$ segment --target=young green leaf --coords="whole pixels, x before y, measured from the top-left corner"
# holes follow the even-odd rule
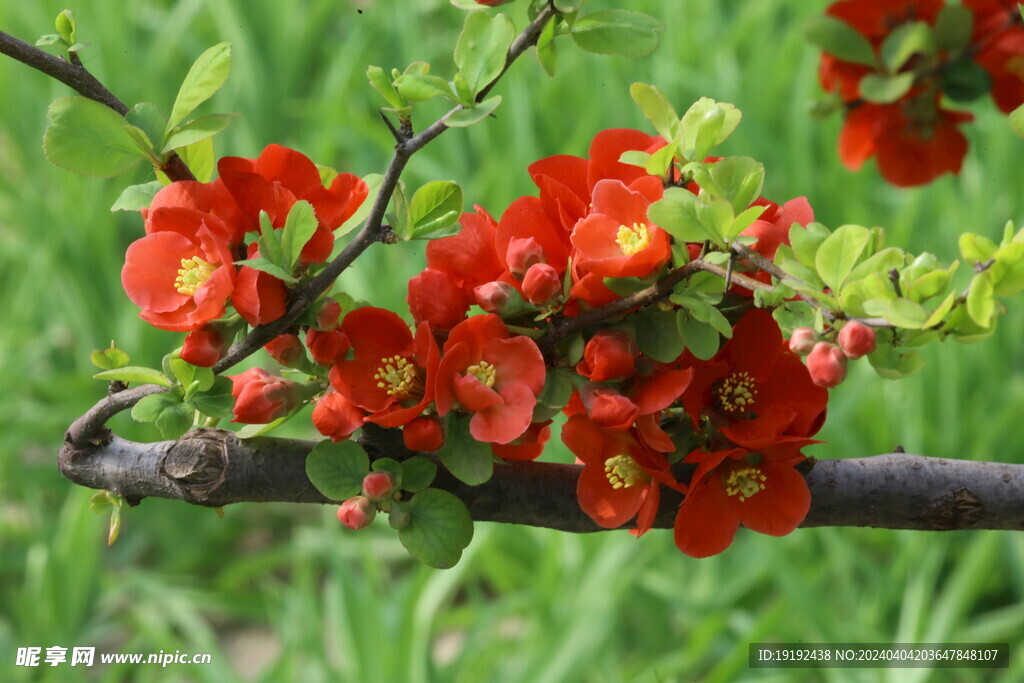
[[[118,381],[131,383],[148,384],[153,384],[166,387],[171,387],[171,382],[164,374],[157,370],[145,367],[131,366],[126,366],[115,369],[108,370],[95,374],[92,378],[107,381]]]
[[[437,467],[430,459],[424,456],[414,456],[402,462],[402,488],[407,491],[414,492],[420,491],[428,487],[436,477]]]
[[[182,403],[180,395],[173,392],[147,395],[132,408],[131,415],[138,422],[153,422],[166,439],[176,439],[186,432],[192,426],[193,418],[191,409]]]
[[[870,238],[870,233],[865,227],[854,225],[845,225],[838,228],[826,239],[822,243],[815,254],[815,266],[823,282],[835,292],[840,291],[844,282],[858,260]]]
[[[309,202],[303,200],[295,202],[287,216],[284,227],[281,232],[281,245],[283,262],[292,270],[298,264],[303,249],[316,231],[318,224],[313,207]]]
[[[449,420],[447,437],[444,445],[438,453],[442,463],[456,478],[472,486],[481,484],[489,480],[493,473],[493,462],[491,449],[488,443],[478,441],[469,433],[469,418]]]
[[[966,302],[968,314],[973,321],[983,328],[991,327],[995,310],[994,289],[990,271],[986,270],[976,274],[971,283]]]
[[[635,314],[636,340],[640,351],[650,358],[663,363],[669,363],[675,361],[684,350],[687,344],[680,334],[677,324],[675,312],[661,310],[655,307],[642,309]]]
[[[69,46],[73,45],[77,42],[76,37],[77,34],[75,17],[73,11],[69,9],[64,9],[57,17],[55,21],[55,27],[61,39]]]
[[[457,564],[464,550],[473,538],[473,521],[464,503],[454,495],[439,489],[427,488],[414,495],[407,505],[409,516],[408,525],[398,531],[400,541],[409,553],[425,564],[437,568],[449,568]]]
[[[123,351],[117,348],[113,340],[109,348],[100,350],[94,350],[90,355],[91,362],[102,370],[113,370],[125,367],[129,361],[129,356]]]
[[[145,101],[134,105],[125,115],[125,120],[132,125],[140,129],[145,133],[153,148],[158,151],[163,148],[166,135],[166,128],[167,118],[157,105]]]
[[[74,96],[59,98],[53,101],[48,110],[49,124],[45,132],[43,146],[46,157],[56,165],[77,173],[102,177],[112,177],[125,172],[136,165],[146,155],[128,131],[129,126],[121,116],[104,105],[84,97]]]
[[[660,135],[666,140],[673,140],[680,132],[680,118],[664,93],[658,87],[638,82],[630,86],[631,97]]]
[[[891,31],[882,44],[880,51],[882,59],[890,73],[896,74],[915,54],[931,54],[935,52],[935,39],[932,28],[928,23],[921,21],[903,23]]]
[[[311,483],[325,496],[333,500],[341,501],[359,494],[362,488],[362,481],[370,468],[369,458],[365,451],[354,441],[333,442],[324,439],[307,455],[305,463],[306,474]]]
[[[676,316],[676,326],[680,337],[694,356],[701,360],[709,360],[717,353],[720,343],[719,331],[711,324],[699,321],[681,309]]]
[[[709,232],[697,214],[698,199],[693,193],[686,189],[673,187],[666,189],[662,199],[652,204],[649,208],[648,215],[649,219],[681,242],[701,242],[720,239],[720,237]]]
[[[437,76],[408,74],[401,76],[394,81],[393,85],[400,95],[406,99],[413,102],[425,101],[439,96],[453,100],[457,98],[449,83],[442,78]]]
[[[138,211],[149,206],[154,196],[164,186],[158,181],[153,181],[143,184],[131,185],[125,188],[111,207],[111,211],[129,210],[130,211]]]
[[[515,27],[506,15],[502,14],[491,16],[480,10],[467,15],[464,27],[458,39],[454,54],[455,63],[471,91],[475,95],[497,77],[505,67],[507,50],[515,36]]]
[[[723,142],[733,133],[740,122],[742,114],[733,104],[721,103],[703,96],[689,108],[682,118],[681,124],[684,137],[683,144],[683,153],[689,160],[702,161],[713,148]]]
[[[1009,124],[1012,131],[1019,137],[1024,138],[1024,103],[1012,111],[1009,116]]]
[[[234,406],[235,400],[232,394],[233,382],[226,377],[218,376],[209,388],[195,393],[188,397],[187,402],[191,407],[207,416],[220,419],[230,415]]]
[[[380,66],[371,66],[367,68],[366,76],[370,84],[388,103],[393,108],[397,110],[405,107],[409,104],[398,92],[395,88],[392,80]]]
[[[914,72],[905,72],[900,74],[888,75],[872,73],[864,76],[861,80],[859,86],[861,96],[867,101],[881,104],[892,103],[904,96],[913,85],[915,76]]]
[[[486,99],[477,105],[472,107],[460,109],[449,115],[444,121],[445,125],[452,127],[467,127],[476,123],[482,120],[491,114],[502,102],[502,95],[496,95]]]
[[[613,9],[595,12],[579,18],[572,26],[571,35],[575,43],[581,48],[592,53],[623,56],[634,58],[647,56],[655,50],[659,42],[659,33],[665,29],[660,21],[648,15],[628,10]]]
[[[213,113],[196,118],[170,131],[162,150],[164,154],[174,149],[190,145],[211,137],[222,131],[230,124],[231,120],[240,115],[235,113]]]
[[[181,86],[173,106],[167,126],[168,133],[201,104],[213,96],[226,83],[231,67],[231,43],[224,42],[211,47],[202,53],[192,65]]]
[[[233,262],[239,266],[247,266],[256,270],[267,273],[283,281],[289,285],[294,285],[299,281],[280,266],[262,257],[256,257],[254,258]]]
[[[209,137],[186,146],[177,148],[175,151],[190,170],[199,182],[208,182],[212,179],[216,165],[213,138]]]
[[[463,193],[461,187],[452,181],[430,181],[418,189],[410,200],[409,207],[409,217],[412,239],[429,239],[446,234],[447,229],[456,224],[462,213],[463,205]]]
[[[820,14],[813,17],[806,23],[804,33],[806,39],[821,50],[845,61],[872,66],[876,65],[876,57],[870,42],[847,23],[835,17],[824,14]]]

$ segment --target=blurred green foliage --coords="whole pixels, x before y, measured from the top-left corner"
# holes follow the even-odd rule
[[[124,183],[149,180],[140,170],[131,178],[102,180],[72,175],[44,162],[40,147],[47,105],[68,88],[4,57],[0,66],[0,293],[0,387],[0,678],[64,680],[70,669],[34,670],[13,667],[17,646],[92,645],[105,652],[211,652],[212,666],[115,666],[90,671],[101,680],[234,680],[512,681],[831,680],[1020,680],[1024,672],[1024,536],[1006,532],[924,533],[836,528],[800,530],[780,540],[743,532],[728,553],[703,561],[677,553],[668,532],[654,531],[638,542],[623,532],[574,537],[544,530],[482,525],[461,563],[451,571],[432,571],[410,560],[384,522],[361,534],[345,533],[327,506],[235,505],[221,520],[210,510],[154,499],[126,512],[120,542],[105,547],[106,519],[88,511],[89,493],[60,478],[54,460],[64,427],[105,391],[91,376],[89,352],[114,340],[140,364],[154,364],[179,338],[141,324],[118,283],[124,248],[143,231],[137,214],[108,212]],[[506,97],[494,120],[443,136],[411,162],[406,179],[414,186],[435,178],[453,179],[496,216],[518,195],[534,192],[524,166],[554,153],[584,154],[590,137],[605,127],[645,127],[627,92],[634,80],[658,84],[681,111],[702,94],[738,105],[745,119],[724,152],[754,156],[768,168],[765,195],[779,201],[806,194],[822,223],[885,224],[893,244],[956,258],[956,234],[967,229],[997,238],[1005,220],[1024,221],[1019,142],[987,101],[977,102],[964,172],[909,192],[886,187],[872,167],[853,175],[839,166],[834,150],[839,121],[813,122],[806,107],[817,93],[817,54],[801,41],[801,22],[826,4],[773,0],[635,0],[629,7],[654,13],[669,27],[660,48],[648,59],[598,58],[560,44],[560,77],[550,81],[529,55],[496,91]],[[383,171],[392,142],[375,111],[381,104],[362,77],[369,62],[390,69],[421,58],[445,75],[462,16],[444,0],[311,0],[280,2],[143,0],[75,5],[84,64],[126,102],[151,101],[168,110],[184,73],[204,48],[226,39],[234,44],[235,68],[225,89],[204,109],[245,114],[218,141],[218,153],[254,157],[270,141],[297,147],[319,162],[361,174]],[[889,451],[895,444],[932,456],[1021,462],[1024,457],[1024,314],[1013,300],[996,336],[980,345],[926,348],[926,370],[898,384],[879,380],[862,361],[834,396],[819,457],[854,457]],[[747,643],[770,640],[816,642],[1011,642],[1011,669],[999,671],[855,670],[747,670]],[[392,308],[403,304],[406,279],[422,266],[422,243],[375,248],[343,277],[352,294]],[[0,29],[30,41],[51,30],[62,1],[0,3]],[[155,440],[157,434],[120,416],[113,426],[126,437]],[[429,124],[433,102],[414,121]]]

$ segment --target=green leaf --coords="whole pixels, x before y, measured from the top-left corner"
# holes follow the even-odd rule
[[[396,489],[403,489],[403,470],[402,463],[392,458],[385,457],[374,460],[371,466],[372,472],[386,472],[391,474]]]
[[[935,41],[931,26],[927,23],[922,21],[904,22],[891,31],[882,43],[880,51],[882,59],[890,73],[897,73],[916,54],[933,54],[935,50]]]
[[[127,366],[119,368],[108,370],[95,374],[92,378],[107,381],[118,381],[131,383],[148,384],[153,384],[166,387],[171,387],[171,382],[164,374],[157,370],[149,368],[134,366]]]
[[[45,47],[54,45],[64,42],[59,34],[44,34],[37,39],[34,44],[37,47]]]
[[[631,97],[654,127],[657,132],[666,140],[673,140],[680,134],[680,118],[664,93],[657,87],[643,83],[637,82],[630,86]]]
[[[970,40],[973,30],[973,13],[966,7],[958,5],[945,5],[939,12],[934,27],[934,36],[937,49],[952,52],[966,47]]]
[[[68,45],[73,45],[77,42],[76,37],[76,21],[73,11],[69,9],[64,9],[57,17],[55,21],[55,27],[61,39]]]
[[[313,207],[308,201],[300,200],[293,205],[288,214],[280,236],[283,259],[290,269],[294,269],[300,259],[302,251],[317,229],[318,223]]]
[[[132,125],[142,130],[150,142],[155,151],[162,148],[166,137],[166,117],[156,104],[144,102],[134,105],[125,115],[125,120]]]
[[[888,379],[898,379],[908,377],[919,371],[924,366],[924,360],[920,353],[914,350],[907,350],[899,351],[890,344],[880,344],[875,351],[868,355],[869,361],[879,376]]]
[[[654,203],[649,207],[648,214],[649,219],[681,242],[689,242],[720,241],[720,236],[711,234],[698,216],[697,212],[698,202],[698,197],[688,190],[681,188],[672,187],[665,190],[663,198]]]
[[[876,57],[870,42],[850,25],[835,17],[829,15],[821,14],[813,17],[805,24],[804,35],[807,40],[820,49],[844,61],[874,66],[876,62]]]
[[[211,47],[202,53],[189,70],[179,90],[168,121],[168,133],[200,105],[214,95],[226,83],[231,67],[231,43],[224,42]]]
[[[560,368],[547,371],[545,384],[537,400],[532,419],[533,422],[542,422],[554,418],[568,403],[572,395],[573,389],[572,372],[565,369]]]
[[[821,223],[813,222],[804,227],[795,223],[790,227],[789,236],[794,254],[799,263],[810,268],[814,268],[817,251],[821,245],[832,233]]]
[[[420,491],[428,487],[436,477],[437,467],[430,459],[424,456],[414,456],[402,462],[402,488],[407,491],[414,492]]]
[[[267,273],[281,280],[290,285],[293,285],[299,281],[292,276],[280,266],[277,265],[262,257],[255,257],[255,258],[235,262],[235,265],[242,266],[247,266],[256,270]]]
[[[959,238],[958,245],[964,260],[970,263],[984,263],[994,256],[997,251],[998,247],[991,239],[974,233],[962,233]]]
[[[394,81],[393,85],[400,95],[410,101],[416,102],[425,101],[439,96],[454,100],[457,99],[449,83],[442,78],[437,76],[409,74],[401,76]]]
[[[645,169],[649,174],[666,177],[682,140],[682,136],[680,135],[650,155],[645,165]]]
[[[100,103],[84,97],[61,97],[53,101],[48,110],[49,124],[45,132],[43,145],[45,156],[56,165],[77,173],[105,177],[116,176],[130,169],[146,156],[128,130],[128,125],[120,115]]]
[[[110,347],[106,349],[92,351],[90,358],[92,363],[103,370],[115,370],[125,367],[129,361],[129,356],[123,351],[117,348],[112,340]]]
[[[138,422],[153,422],[166,439],[175,439],[179,437],[191,428],[193,421],[192,410],[181,402],[181,397],[176,393],[171,392],[150,395],[143,398],[132,408],[131,415]]]
[[[158,180],[143,184],[131,185],[125,188],[111,207],[111,211],[129,210],[130,211],[138,211],[149,206],[154,196],[163,186]]]
[[[995,310],[994,288],[990,271],[986,270],[976,274],[971,283],[966,299],[967,311],[971,319],[981,327],[988,328],[992,325],[992,320]]]
[[[492,16],[480,10],[467,15],[464,27],[458,39],[454,54],[454,62],[474,95],[479,92],[499,75],[505,67],[507,51],[516,33],[515,27],[507,16],[502,13]]]
[[[188,404],[205,415],[219,419],[230,415],[234,407],[235,400],[232,394],[233,383],[228,377],[218,376],[214,381],[209,389],[195,393],[188,398]]]
[[[815,266],[823,282],[835,292],[839,292],[844,282],[856,263],[867,244],[870,238],[870,233],[865,227],[854,225],[845,225],[838,228],[820,245],[815,256]]]
[[[462,213],[463,205],[463,193],[461,187],[454,182],[437,180],[426,183],[415,192],[409,203],[409,219],[411,230],[410,239],[429,239],[439,236],[448,228],[456,224]]]
[[[861,80],[859,86],[861,96],[867,101],[882,104],[895,102],[902,97],[909,91],[913,84],[915,76],[915,72],[905,72],[894,75],[888,75],[873,73],[865,75]]]
[[[999,248],[993,257],[995,260],[990,269],[993,274],[994,295],[998,297],[1012,296],[1024,290],[1024,242],[1008,242]]]
[[[235,113],[213,113],[196,118],[171,131],[161,152],[166,153],[173,149],[187,146],[211,137],[225,129],[233,119],[240,115]]]
[[[260,231],[260,237],[258,241],[258,251],[261,257],[273,264],[280,266],[287,271],[291,268],[285,256],[281,241],[281,235],[275,228],[271,221],[269,216],[265,211],[261,211],[258,219]]]
[[[481,484],[489,480],[493,473],[493,462],[490,444],[478,441],[471,436],[469,429],[469,418],[451,419],[448,425],[448,431],[445,443],[438,453],[442,463],[456,478],[472,486]]]
[[[366,76],[371,86],[395,109],[402,109],[408,104],[393,86],[392,80],[381,67],[372,65],[367,68]]]
[[[569,14],[578,10],[582,7],[582,3],[586,0],[554,0],[554,6],[561,14]]]
[[[336,501],[341,501],[357,495],[361,492],[363,479],[370,470],[369,456],[356,442],[346,441],[335,443],[327,439],[318,443],[306,457],[305,466],[306,474],[310,482],[326,497]]]
[[[175,150],[181,159],[188,167],[199,182],[208,182],[212,179],[216,164],[213,139],[207,138]]]
[[[656,307],[649,307],[639,311],[634,315],[636,335],[636,340],[640,351],[650,358],[660,362],[667,363],[674,362],[686,348],[686,344],[677,326],[676,313],[672,311],[663,311]]]
[[[1012,111],[1009,116],[1009,122],[1011,130],[1019,137],[1024,138],[1024,103]]]
[[[969,58],[963,58],[950,62],[941,72],[941,88],[950,99],[960,102],[967,102],[975,100],[988,94],[992,88],[992,81],[991,77],[986,69]]]
[[[709,166],[708,171],[717,186],[721,189],[723,198],[731,202],[735,213],[739,214],[746,210],[750,205],[761,193],[763,187],[765,172],[763,164],[750,157],[727,157]]]
[[[473,536],[473,520],[464,503],[453,494],[437,489],[429,488],[415,494],[405,507],[410,515],[409,524],[397,532],[401,543],[415,558],[430,566],[443,569],[453,567],[461,557],[463,549],[469,545]]]
[[[582,17],[575,22],[571,29],[571,36],[577,45],[588,52],[637,58],[647,56],[655,50],[659,42],[659,34],[665,27],[656,19],[648,15],[634,11],[613,9],[595,12]]]
[[[943,301],[930,315],[922,327],[926,329],[939,324],[952,309],[956,301],[957,296],[956,292],[951,292]]]
[[[457,128],[467,127],[476,123],[482,120],[491,114],[502,102],[502,95],[496,95],[486,99],[474,107],[460,109],[455,111],[444,119],[445,126]]]
[[[208,391],[213,385],[215,377],[211,368],[195,366],[179,357],[172,357],[169,362],[171,372],[183,389],[188,390],[195,384],[193,391]]]
[[[637,150],[626,150],[620,156],[619,161],[624,164],[637,166],[645,169],[652,155],[649,153]]]
[[[701,360],[709,360],[717,353],[720,343],[719,331],[712,325],[699,321],[684,311],[678,311],[676,318],[678,333],[685,342],[685,347],[691,351],[695,357]]]
[[[702,161],[713,148],[723,142],[733,133],[740,122],[742,114],[733,104],[721,103],[706,97],[702,97],[690,107],[684,115],[681,124],[684,137],[683,146],[683,153],[689,160]]]
[[[881,273],[887,275],[891,270],[900,268],[905,264],[906,254],[900,248],[888,247],[874,254],[856,266],[847,277],[848,284],[864,277],[873,272]]]
[[[883,315],[889,322],[898,327],[910,329],[921,329],[928,319],[928,312],[920,304],[905,298],[897,298],[888,302],[888,309]]]
[[[545,73],[551,78],[555,75],[557,67],[557,46],[554,40],[556,27],[558,22],[558,17],[553,17],[548,20],[538,39],[536,47],[536,55],[537,59]]]

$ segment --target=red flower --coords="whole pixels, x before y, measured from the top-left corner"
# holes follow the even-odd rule
[[[219,161],[218,168],[221,179],[242,209],[248,230],[257,230],[259,211],[266,211],[274,227],[283,227],[287,215],[296,201],[305,200],[312,205],[319,223],[315,233],[302,251],[302,261],[307,262],[323,262],[332,252],[334,241],[333,231],[352,216],[368,195],[368,185],[357,176],[347,173],[337,174],[329,188],[324,186],[319,171],[314,163],[301,153],[279,145],[271,144],[266,147],[257,159],[225,157]]]
[[[498,279],[504,271],[504,267],[495,248],[495,238],[496,224],[493,218],[477,205],[475,213],[463,212],[460,222],[462,229],[457,235],[428,242],[426,249],[426,259],[428,267],[446,273],[461,290],[468,300],[473,300],[473,291],[476,287]]]
[[[283,316],[286,310],[288,291],[284,282],[277,277],[248,266],[242,266],[238,273],[232,302],[238,312],[250,325],[255,326],[271,322]],[[248,249],[248,259],[259,256],[257,243],[253,242]]]
[[[706,453],[695,451],[686,456],[685,462],[699,463],[675,520],[674,537],[677,547],[688,555],[699,558],[718,554],[730,545],[740,524],[760,533],[776,536],[786,535],[798,526],[806,516],[810,505],[810,493],[803,476],[793,468],[806,459],[798,450],[814,441],[804,439],[792,439],[765,447],[755,452],[740,448]]]
[[[269,342],[264,345],[264,350],[278,363],[287,367],[294,367],[305,362],[305,350],[300,340],[297,335],[289,333],[279,335]]]
[[[865,103],[855,108],[848,114],[839,138],[839,155],[844,164],[852,170],[858,170],[865,160],[877,154],[880,174],[891,184],[902,187],[924,184],[945,173],[958,173],[967,150],[967,140],[957,127],[960,123],[974,119],[970,113],[944,110],[922,98],[885,105]]]
[[[151,233],[129,245],[121,277],[123,286],[130,299],[143,309],[139,316],[155,326],[170,331],[194,331],[208,322],[224,315],[226,303],[235,286],[235,270],[229,244],[231,237],[230,229],[217,216],[193,209],[164,207],[151,212],[147,226]]]
[[[464,319],[469,308],[470,303],[465,294],[448,274],[443,271],[427,268],[408,282],[407,303],[416,323],[427,321],[433,330],[448,331]]]
[[[550,426],[551,420],[537,423],[532,423],[522,435],[508,444],[502,444],[492,443],[491,448],[494,454],[506,460],[533,461],[544,451],[544,446],[550,438],[551,434]]]
[[[438,414],[444,416],[457,405],[473,415],[470,421],[470,432],[477,441],[507,444],[521,436],[530,425],[536,400],[545,383],[545,362],[536,344],[527,337],[510,335],[505,325],[497,315],[489,314],[474,316],[456,326],[449,335],[439,367],[435,398]]]
[[[600,526],[606,528],[617,528],[636,516],[638,536],[650,529],[658,508],[661,484],[685,491],[672,477],[666,457],[644,447],[631,431],[603,429],[580,414],[570,418],[562,429],[562,440],[584,466],[577,483],[577,495],[581,509]]]
[[[421,322],[414,337],[398,315],[386,309],[363,307],[345,315],[341,328],[352,344],[354,359],[338,362],[329,373],[332,386],[349,401],[368,413],[366,420],[387,427],[401,426],[421,414],[433,399],[435,374],[439,359],[437,346],[428,324]]]
[[[736,323],[732,337],[709,363],[696,365],[694,379],[683,394],[682,401],[696,428],[702,416],[708,416],[726,438],[749,448],[759,448],[776,441],[782,435],[806,437],[815,434],[823,422],[828,396],[826,390],[813,384],[806,368],[797,355],[791,352],[771,314],[761,309],[752,309]]]
[[[235,399],[233,423],[265,424],[288,414],[302,399],[301,386],[295,382],[271,375],[261,368],[254,367],[238,375],[229,376],[233,383],[232,394]]]
[[[319,330],[311,327],[306,334],[306,345],[314,361],[323,366],[330,366],[345,359],[351,346],[348,336],[341,329],[329,330]]]
[[[206,184],[196,181],[177,181],[160,189],[154,196],[148,208],[143,208],[140,213],[146,222],[146,234],[154,233],[154,226],[149,217],[161,208],[187,208],[197,210],[203,213],[212,213],[224,222],[229,229],[229,243],[233,246],[241,242],[247,228],[246,221],[241,209],[219,178]]]
[[[365,413],[341,394],[330,388],[316,403],[312,413],[312,422],[320,433],[331,438],[335,442],[347,439],[364,424]]]
[[[989,73],[992,79],[992,96],[1001,111],[1008,114],[1024,102],[1024,29],[1015,3],[1006,3],[999,0],[964,0],[963,5],[970,9],[974,17],[972,42],[980,46],[974,60]]]
[[[669,235],[648,220],[647,211],[649,204],[661,198],[663,187],[659,179],[653,176],[645,176],[644,182],[638,182],[633,190],[618,180],[602,180],[594,186],[591,214],[576,225],[572,233],[571,242],[578,252],[581,267],[602,277],[645,277],[659,270],[671,258]]]
[[[630,334],[617,330],[600,330],[588,341],[584,349],[583,359],[576,366],[577,373],[595,382],[599,381],[625,379],[635,374],[636,370],[635,365],[639,352],[636,342]]]

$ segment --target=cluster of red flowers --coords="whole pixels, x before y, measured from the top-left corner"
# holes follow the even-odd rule
[[[663,486],[686,495],[677,515],[675,539],[681,551],[703,557],[727,548],[740,522],[760,532],[782,535],[798,526],[809,506],[809,490],[795,467],[806,459],[800,452],[823,423],[828,392],[813,382],[799,355],[790,350],[770,312],[753,308],[747,289],[732,288],[736,320],[729,341],[708,361],[685,352],[671,362],[658,362],[641,352],[628,316],[593,324],[583,331],[576,359],[564,347],[543,353],[536,340],[550,330],[549,318],[566,319],[621,298],[608,285],[615,278],[659,279],[672,265],[672,237],[650,219],[647,209],[664,195],[665,179],[619,161],[625,151],[656,151],[665,141],[633,129],[601,131],[593,140],[587,158],[563,155],[543,159],[528,167],[539,193],[514,200],[498,222],[481,208],[461,216],[461,233],[427,244],[427,268],[409,282],[408,301],[414,328],[393,311],[367,306],[347,310],[327,297],[294,329],[265,346],[275,360],[315,378],[313,389],[255,368],[233,378],[235,422],[266,423],[288,414],[314,393],[320,393],[311,417],[318,431],[336,441],[346,439],[366,423],[401,429],[407,447],[421,452],[442,449],[454,418],[468,421],[469,433],[503,459],[537,459],[550,435],[551,417],[560,410],[568,417],[561,438],[584,466],[578,485],[579,504],[601,527],[616,528],[635,518],[637,535],[652,527]],[[282,279],[234,262],[254,255],[244,236],[258,229],[261,211],[279,228],[296,202],[304,198],[316,210],[317,232],[302,251],[300,264],[323,262],[332,249],[332,233],[366,197],[366,186],[354,176],[340,175],[326,189],[311,161],[293,151],[271,145],[257,160],[222,159],[220,179],[211,183],[175,183],[160,192],[145,215],[147,235],[130,247],[122,281],[145,319],[164,329],[191,332],[180,355],[194,364],[212,365],[233,333],[222,319],[229,304],[252,326],[280,317],[288,292]],[[787,241],[790,225],[814,220],[803,197],[781,206],[758,197],[763,213],[744,233],[757,239],[754,248],[769,259]],[[545,392],[559,376],[573,385],[558,399]],[[354,503],[346,508],[345,519],[369,520]],[[679,463],[693,464],[688,485],[679,480]],[[702,245],[681,245],[694,257]],[[484,313],[469,315],[475,303]]]
[[[967,150],[967,141],[958,125],[973,119],[970,113],[943,108],[943,95],[962,101],[990,92],[1000,110],[1007,113],[1024,103],[1024,23],[1015,3],[998,0],[963,0],[961,4],[973,22],[969,40],[964,45],[949,46],[936,39],[924,40],[894,72],[884,59],[886,39],[917,21],[934,29],[946,5],[943,0],[842,0],[829,6],[825,13],[848,24],[867,40],[877,57],[875,65],[845,61],[825,52],[822,56],[819,75],[823,88],[842,98],[848,112],[839,140],[839,156],[846,166],[856,171],[870,157],[876,156],[881,175],[895,186],[922,185],[945,173],[958,173]],[[866,78],[882,78],[895,83],[894,77],[907,74],[906,90],[896,98],[872,96],[863,88]],[[963,91],[963,79],[984,80],[986,73],[991,81],[991,89],[972,83],[962,92],[950,92],[950,83]],[[965,19],[959,16],[943,24],[963,23]]]

